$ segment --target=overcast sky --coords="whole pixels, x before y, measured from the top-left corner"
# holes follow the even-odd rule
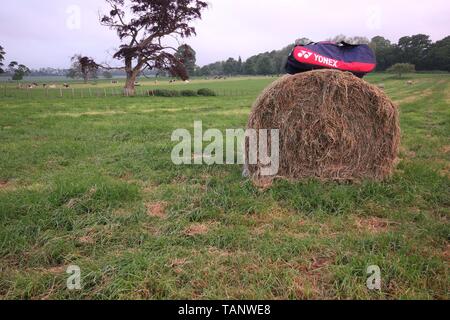
[[[205,12],[202,20],[196,23],[197,36],[186,40],[197,52],[197,64],[202,65],[231,57],[240,56],[244,59],[254,54],[284,47],[298,38],[305,37],[318,41],[340,34],[371,37],[379,34],[396,42],[400,36],[422,33],[429,34],[433,40],[438,40],[450,34],[450,0],[429,0],[425,1],[399,0],[343,0],[339,1],[307,0],[209,0],[210,6]],[[100,25],[98,21],[99,12],[106,9],[103,0],[20,0],[3,2],[0,9],[0,43],[7,51],[7,61],[16,60],[33,68],[46,67],[68,67],[70,58],[75,52],[91,56],[101,62],[112,61],[111,54],[118,45],[118,41],[114,31]]]

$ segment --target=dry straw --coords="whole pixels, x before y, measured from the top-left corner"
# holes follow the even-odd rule
[[[400,139],[399,117],[397,108],[382,90],[349,73],[333,70],[318,70],[290,76],[284,76],[266,88],[254,104],[248,123],[248,128],[259,129],[280,129],[280,168],[277,176],[295,180],[311,178],[317,178],[321,180],[348,181],[358,182],[364,179],[382,180],[391,175],[396,164]],[[261,164],[247,166],[253,181],[262,181],[260,173]]]

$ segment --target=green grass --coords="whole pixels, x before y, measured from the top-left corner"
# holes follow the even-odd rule
[[[258,94],[273,78],[229,79],[225,81],[195,81],[189,84],[143,83],[144,88],[198,89],[203,87],[235,93],[216,97],[190,97],[158,98],[154,97],[46,98],[45,94],[29,96],[19,94],[0,98],[0,298],[53,299],[75,298],[90,299],[238,299],[319,299],[330,298],[349,299],[449,299],[449,291],[450,133],[450,76],[418,74],[408,77],[416,82],[412,86],[386,75],[376,74],[367,78],[369,82],[385,84],[386,92],[401,105],[402,145],[400,162],[394,176],[383,183],[366,182],[354,185],[309,181],[294,183],[279,181],[270,189],[261,191],[241,177],[241,166],[174,166],[170,160],[172,131],[177,128],[192,129],[194,120],[202,120],[204,128],[241,128],[245,126],[251,105]],[[83,288],[79,291],[66,290],[66,268],[72,263],[81,267]],[[382,273],[382,290],[374,293],[366,288],[366,268],[371,265],[379,265]],[[99,87],[112,88],[106,83],[98,83]]]

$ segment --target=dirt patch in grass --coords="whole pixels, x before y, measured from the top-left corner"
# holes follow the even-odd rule
[[[60,274],[64,274],[66,271],[66,266],[62,265],[58,265],[60,266],[55,266],[45,269],[42,270],[43,272],[48,273],[55,275]]]
[[[173,269],[173,271],[177,274],[181,274],[183,271],[183,267],[188,264],[192,263],[192,261],[190,261],[185,258],[177,258],[170,261],[170,262],[167,266]]]
[[[450,178],[450,164],[447,164],[440,172],[441,176],[446,176]]]
[[[245,218],[250,222],[253,222],[257,224],[271,224],[275,221],[283,219],[288,217],[292,215],[293,213],[288,210],[282,208],[277,206],[275,206],[268,211],[266,212],[259,212],[249,215]]]
[[[308,264],[297,266],[299,274],[293,278],[293,287],[294,293],[297,299],[306,299],[324,297],[326,292],[327,275],[326,268],[333,264],[335,258],[331,256],[318,256],[311,259]]]
[[[367,232],[373,234],[383,233],[389,231],[389,229],[392,224],[392,222],[388,221],[388,220],[376,217],[359,217],[355,219],[355,225],[358,231]]]
[[[184,234],[188,236],[193,236],[206,234],[210,230],[210,226],[206,224],[196,223],[189,226],[185,229]]]
[[[136,180],[133,180],[133,173],[128,171],[120,175],[120,180],[127,182],[132,182]]]
[[[314,272],[319,272],[320,270],[329,266],[333,263],[335,259],[334,256],[315,256],[311,258],[307,268],[302,270],[309,273]]]
[[[115,216],[122,217],[126,217],[130,215],[130,210],[124,209],[125,208],[121,208],[114,210],[113,213]]]
[[[188,263],[191,263],[185,258],[176,258],[171,261],[168,266],[172,268],[182,266]]]
[[[450,145],[446,145],[441,148],[441,152],[446,154],[449,153],[450,153]]]
[[[235,254],[230,251],[222,249],[220,249],[216,247],[208,247],[208,253],[213,256],[216,257],[227,257],[232,256]]]
[[[259,190],[260,191],[264,191],[272,187],[273,183],[273,179],[265,178],[260,178],[262,179],[258,179],[252,180],[256,188],[257,187]]]
[[[151,217],[166,218],[166,213],[167,203],[163,202],[157,202],[153,203],[150,203],[146,204],[147,211],[147,215]]]
[[[445,248],[442,253],[442,255],[447,262],[450,263],[450,244],[447,244]]]
[[[9,188],[7,187],[11,184],[7,181],[5,180],[0,180],[0,189],[4,189]]]
[[[143,193],[148,194],[152,194],[158,187],[159,186],[149,183],[145,185],[143,189]]]
[[[95,243],[95,239],[91,236],[88,235],[84,236],[83,236],[79,238],[78,237],[78,241],[83,244],[93,244]]]

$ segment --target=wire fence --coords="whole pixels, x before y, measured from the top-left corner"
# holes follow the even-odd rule
[[[72,99],[91,98],[124,97],[130,96],[122,87],[106,88],[27,88],[17,88],[5,85],[1,90],[0,94],[0,98],[40,99],[61,99],[68,98]],[[159,89],[168,90],[173,90],[181,92],[187,90],[191,90],[195,91],[200,88],[163,88],[147,87],[149,88],[136,87],[134,96],[141,97],[155,97],[154,92]],[[214,92],[216,96],[221,96],[236,97],[256,94],[250,90],[234,89],[209,89]]]

